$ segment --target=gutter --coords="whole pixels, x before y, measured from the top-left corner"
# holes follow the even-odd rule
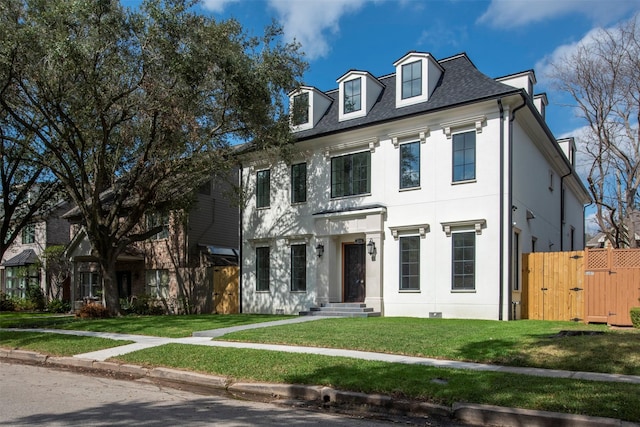
[[[503,276],[504,256],[503,258],[504,246],[504,195],[504,110],[501,97],[497,101],[500,113],[500,155],[500,192],[499,215],[500,219],[499,236],[499,292],[498,319],[503,321],[503,301],[504,297],[503,284],[504,280]]]
[[[243,313],[243,246],[243,209],[244,203],[241,201],[238,208],[239,210],[239,218],[240,222],[239,233],[239,271],[238,280],[239,284],[238,288],[239,296],[238,294],[239,302],[239,313]],[[240,197],[242,197],[243,185],[242,187],[243,179],[243,168],[241,163],[239,166],[239,183],[238,183],[241,194]]]

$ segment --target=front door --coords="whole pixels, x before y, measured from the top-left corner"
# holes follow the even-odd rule
[[[356,243],[352,244],[343,244],[343,251],[344,262],[343,273],[343,278],[344,302],[364,302],[366,294],[365,271],[365,243],[359,244]]]
[[[129,298],[131,295],[131,271],[117,271],[116,274],[117,278],[118,290],[119,298]]]

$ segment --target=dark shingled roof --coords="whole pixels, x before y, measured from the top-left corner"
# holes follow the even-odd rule
[[[409,106],[396,108],[395,103],[396,94],[395,73],[378,79],[385,87],[380,95],[378,100],[365,117],[339,122],[338,117],[338,91],[334,90],[324,93],[334,100],[328,110],[313,129],[306,130],[294,133],[297,139],[302,140],[326,134],[334,133],[363,126],[443,109],[478,101],[520,92],[520,89],[498,82],[482,73],[477,69],[465,54],[460,54],[453,57],[439,61],[440,66],[444,69],[441,79],[433,92],[427,101]]]
[[[26,249],[17,255],[3,262],[2,265],[6,267],[22,266],[27,265],[34,264],[38,259],[37,255],[33,249]]]

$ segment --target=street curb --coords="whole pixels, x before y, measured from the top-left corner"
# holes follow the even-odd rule
[[[378,413],[385,412],[395,414],[419,416],[424,415],[451,419],[471,425],[551,427],[640,427],[640,424],[611,418],[597,417],[487,405],[463,403],[456,403],[451,407],[423,402],[395,399],[391,396],[338,390],[328,387],[305,385],[266,383],[234,382],[229,378],[161,367],[153,368],[73,357],[61,357],[49,356],[30,351],[2,349],[0,353],[0,359],[14,360],[26,363],[79,368],[122,373],[141,378],[146,377],[158,380],[225,391],[235,395],[252,396],[260,396],[272,399],[293,399],[320,402],[324,405],[354,405]]]

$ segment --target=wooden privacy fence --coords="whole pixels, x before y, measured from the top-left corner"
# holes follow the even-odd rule
[[[214,312],[220,314],[234,314],[239,313],[239,267],[235,266],[231,266],[221,267],[217,266],[213,268],[213,290]]]
[[[532,319],[594,322],[623,326],[632,326],[629,312],[631,307],[640,305],[640,249],[606,249],[590,249],[583,251],[523,254],[522,267],[522,317]]]

